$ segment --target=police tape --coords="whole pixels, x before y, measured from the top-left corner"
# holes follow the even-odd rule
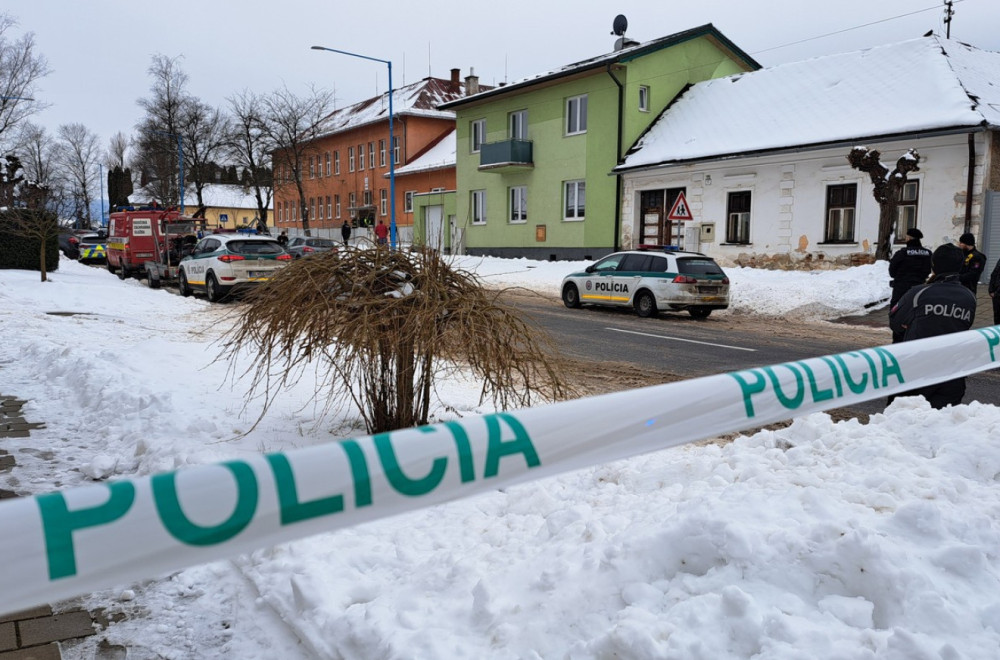
[[[311,447],[0,502],[0,613],[12,612],[305,537],[527,481],[905,391],[1000,366],[1000,325],[968,332],[802,360],[510,412],[504,412]]]

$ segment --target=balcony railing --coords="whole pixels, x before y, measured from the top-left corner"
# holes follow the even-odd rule
[[[531,141],[518,139],[512,139],[498,142],[481,144],[479,170],[505,170],[529,168],[533,167],[533,150]]]

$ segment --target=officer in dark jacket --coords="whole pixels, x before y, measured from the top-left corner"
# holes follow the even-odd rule
[[[969,330],[974,320],[976,308],[976,296],[961,284],[958,273],[964,263],[962,250],[950,243],[937,247],[932,256],[933,274],[929,284],[910,289],[890,311],[890,325],[893,331],[903,333],[903,341],[908,341]],[[923,395],[934,408],[960,404],[967,388],[963,377],[909,391],[905,395]]]
[[[908,238],[905,247],[899,249],[893,254],[889,264],[889,275],[891,279],[892,294],[890,302],[890,310],[910,288],[925,283],[932,270],[930,250],[922,246],[921,241],[923,234],[918,228],[910,228],[906,234]],[[893,332],[893,344],[902,341],[902,334]]]
[[[994,325],[1000,325],[1000,261],[999,259],[991,274],[988,286],[988,292],[992,300],[993,314],[993,321]]]
[[[961,283],[968,288],[976,295],[977,289],[977,285],[984,271],[986,263],[986,255],[975,248],[975,236],[971,233],[963,233],[959,240],[959,247],[961,247],[964,253],[964,261],[961,269],[959,275]]]

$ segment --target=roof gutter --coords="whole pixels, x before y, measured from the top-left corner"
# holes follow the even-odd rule
[[[974,185],[975,158],[976,154],[974,132],[970,131],[968,134],[968,162],[967,187],[965,203],[965,211],[964,232],[970,232],[972,223],[972,209]]]
[[[624,87],[620,80],[616,77],[612,69],[613,63],[608,62],[606,69],[607,73],[615,83],[618,89],[617,127],[616,144],[616,166],[622,165],[623,119]],[[619,242],[621,222],[622,188],[623,184],[621,176],[616,176],[616,187],[613,238],[613,251],[617,252],[619,248]]]

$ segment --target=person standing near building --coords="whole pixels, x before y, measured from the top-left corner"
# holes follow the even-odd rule
[[[892,256],[889,265],[890,284],[892,291],[890,303],[891,310],[910,288],[925,283],[932,270],[932,255],[930,250],[922,246],[921,241],[923,234],[918,228],[910,228],[906,233],[908,239],[905,246],[896,251]],[[902,341],[902,333],[893,332],[893,344]]]
[[[382,220],[379,221],[374,231],[377,239],[377,243],[379,246],[383,246],[387,244],[387,239],[389,232],[389,230]]]
[[[341,228],[341,232],[343,241],[345,247],[347,247],[351,234],[351,227],[349,221],[345,220]]]
[[[959,276],[961,283],[968,288],[975,294],[977,293],[977,285],[984,271],[986,262],[986,255],[975,248],[975,236],[971,233],[963,233],[959,240],[959,247],[961,247],[964,253],[964,261]]]
[[[933,251],[932,262],[933,275],[927,285],[911,288],[890,311],[890,325],[893,331],[903,334],[902,341],[909,341],[969,330],[974,322],[976,307],[976,297],[960,281],[959,272],[965,262],[962,250],[951,244],[944,244]],[[921,395],[936,409],[960,404],[966,389],[965,376],[916,389],[896,396],[910,396]]]
[[[988,292],[992,301],[993,313],[993,321],[994,325],[1000,325],[1000,261],[999,259],[991,274],[988,286]]]
[[[283,248],[287,248],[288,241],[287,230],[282,230],[277,239],[277,241]]]

